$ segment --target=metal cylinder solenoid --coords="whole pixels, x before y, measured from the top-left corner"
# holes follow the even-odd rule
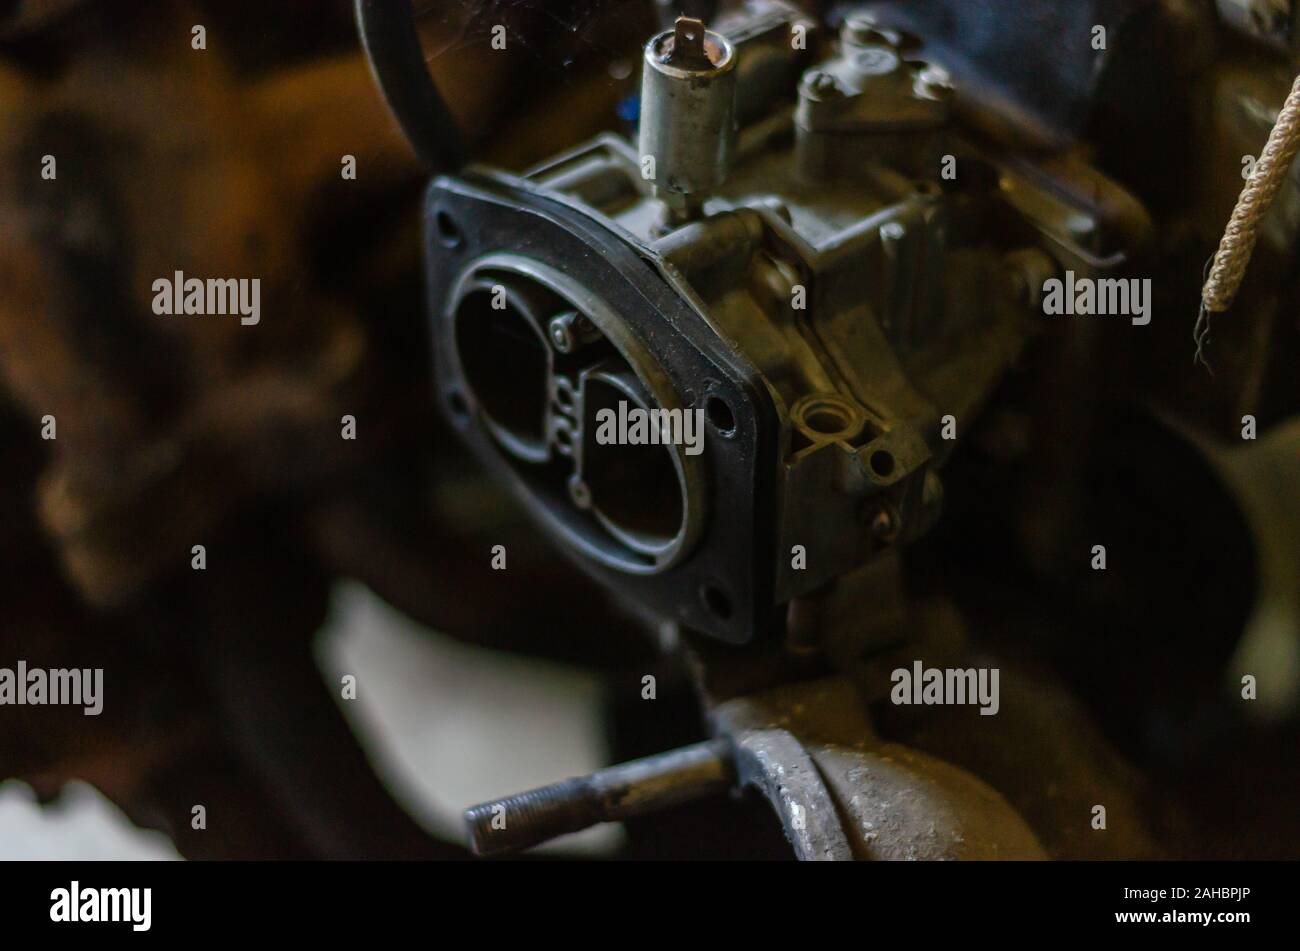
[[[735,138],[736,57],[733,45],[722,35],[706,30],[702,21],[681,16],[673,28],[652,38],[646,46],[643,73],[639,140],[643,175],[654,183],[656,195],[678,213],[692,213],[707,194],[721,185],[727,175]]]

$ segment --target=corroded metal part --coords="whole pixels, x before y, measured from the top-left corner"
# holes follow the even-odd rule
[[[711,715],[717,732],[730,736],[735,747],[739,780],[764,794],[775,810],[798,857],[808,859],[1042,859],[1048,856],[1029,827],[999,793],[969,773],[916,750],[880,740],[871,727],[858,694],[845,678],[834,677],[777,688],[724,702]]]
[[[794,735],[785,729],[768,727],[764,728],[739,728],[732,735],[739,784],[759,791],[774,809],[797,858],[806,861],[843,861],[853,859],[853,850],[829,790],[809,753]]]
[[[775,688],[725,701],[711,711],[715,739],[473,807],[465,813],[470,842],[477,855],[514,852],[595,824],[644,814],[716,794],[730,785],[759,792],[775,812],[796,858],[802,861],[1008,859],[1042,859],[1048,856],[1032,830],[998,792],[968,772],[918,750],[880,739],[869,724],[860,695],[845,677],[833,677]]]

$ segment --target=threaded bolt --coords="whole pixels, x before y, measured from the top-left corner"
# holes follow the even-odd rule
[[[470,846],[476,855],[494,855],[526,849],[557,837],[598,824],[644,814],[728,790],[735,779],[729,742],[722,740],[712,740],[601,770],[587,776],[568,779],[558,783],[473,806],[464,813]]]

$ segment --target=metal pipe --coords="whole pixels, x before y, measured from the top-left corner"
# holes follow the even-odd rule
[[[730,743],[724,740],[713,740],[610,767],[590,774],[471,807],[465,813],[470,847],[478,856],[494,855],[527,849],[561,835],[579,831],[593,825],[641,815],[724,792],[732,787],[735,777]]]

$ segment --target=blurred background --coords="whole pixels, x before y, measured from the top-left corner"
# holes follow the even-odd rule
[[[0,442],[5,481],[0,498],[0,654],[7,663],[105,668],[105,712],[95,719],[57,708],[0,708],[0,779],[1,858],[175,856],[167,840],[134,827],[163,829],[191,856],[440,855],[387,797],[395,794],[421,828],[459,838],[459,811],[475,800],[588,771],[609,756],[602,669],[652,655],[643,637],[604,606],[602,596],[521,531],[520,514],[461,457],[435,419],[426,389],[428,356],[420,293],[418,198],[425,178],[377,92],[359,47],[349,1],[227,2],[17,0],[0,4]],[[655,22],[651,4],[567,3],[425,3],[416,5],[430,66],[477,156],[518,169],[600,128],[621,127],[617,106],[632,90],[640,40]],[[256,328],[218,320],[169,321],[149,313],[151,280],[175,272],[261,278],[263,319]],[[485,597],[489,542],[511,543],[510,590]],[[564,847],[608,852],[620,833],[603,828]],[[493,24],[508,27],[508,48],[485,55]],[[208,832],[190,829],[191,804],[207,804]],[[207,574],[191,571],[191,545],[207,545]],[[343,673],[359,678],[356,702],[339,700]],[[338,438],[343,414],[357,417],[357,442]],[[43,156],[56,156],[57,179],[40,181]],[[56,419],[56,439],[39,438],[44,416]],[[344,155],[355,159],[355,181],[340,175]]]
[[[354,703],[342,704],[350,723],[369,750],[379,776],[407,810],[432,834],[455,839],[460,833],[460,815],[466,807],[516,789],[529,788],[592,771],[607,762],[599,678],[578,668],[470,648],[420,628],[357,584],[344,584],[334,590],[330,616],[317,644],[322,677],[334,684],[350,672],[362,686]],[[12,780],[0,785],[0,859],[163,859],[180,857],[164,834],[139,830],[114,804],[84,782],[70,781],[51,804],[42,807],[27,784]],[[571,854],[609,855],[621,842],[620,828],[606,824],[544,846]],[[215,801],[209,818],[211,834],[221,836],[221,801]]]
[[[350,0],[0,0],[0,666],[104,668],[104,713],[86,718],[79,707],[0,707],[0,858],[464,858],[458,815],[466,805],[703,739],[705,714],[670,632],[618,605],[546,543],[511,498],[472,462],[434,411],[421,264],[420,194],[428,182],[379,95],[358,45]],[[1083,152],[1149,206],[1160,241],[1143,265],[1157,278],[1159,319],[1144,334],[1068,321],[1031,342],[944,470],[945,517],[907,556],[907,593],[1021,678],[991,733],[934,712],[878,711],[881,734],[967,769],[999,791],[1058,857],[1295,857],[1300,839],[1294,792],[1300,773],[1300,580],[1286,572],[1295,548],[1298,300],[1295,189],[1255,259],[1237,314],[1216,324],[1214,385],[1190,359],[1201,268],[1240,189],[1240,155],[1258,152],[1294,70],[1239,37],[1217,38],[1212,0],[1137,0],[1096,6],[1157,10],[1167,26],[1067,104]],[[664,4],[643,0],[467,0],[416,3],[423,50],[475,161],[518,172],[601,131],[631,131],[642,43],[657,29]],[[721,797],[552,843],[549,854],[634,858],[789,858],[779,825],[765,804]],[[260,278],[262,321],[167,318],[151,313],[152,280],[174,274]],[[1074,822],[1101,790],[1128,832],[1102,841]],[[1272,678],[1266,701],[1246,709],[1234,692],[1242,668]],[[1076,556],[1101,536],[1123,572],[1087,573]],[[740,653],[695,643],[691,649],[724,672]],[[658,678],[654,717],[638,701],[645,675]],[[1242,446],[1242,414],[1258,419],[1260,443]],[[491,546],[508,547],[509,571],[491,571]],[[339,438],[344,416],[356,418],[356,440]],[[490,49],[495,25],[507,29],[506,49]],[[343,677],[356,677],[356,699],[343,699]]]

